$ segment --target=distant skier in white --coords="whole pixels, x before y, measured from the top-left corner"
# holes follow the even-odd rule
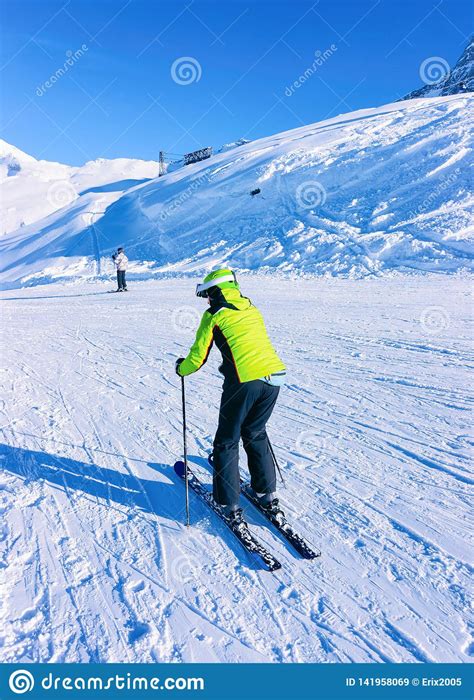
[[[118,247],[117,252],[112,255],[112,258],[117,269],[117,284],[118,286],[116,291],[119,292],[128,291],[126,281],[126,272],[128,265],[128,258],[125,254],[123,247]]]

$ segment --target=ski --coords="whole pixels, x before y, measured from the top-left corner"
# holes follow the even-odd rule
[[[268,571],[275,571],[281,568],[281,564],[263,544],[252,534],[247,535],[232,526],[231,522],[222,509],[214,500],[211,494],[197,476],[188,466],[188,483],[190,488],[213,510],[235,535],[249,554],[254,556],[266,567]],[[182,479],[185,480],[185,464],[181,461],[177,461],[174,466],[175,473]]]
[[[240,477],[241,491],[244,495],[274,526],[278,531],[295,550],[305,559],[314,559],[321,556],[321,552],[311,547],[293,528],[290,524],[286,522],[282,525],[265,510],[249,485]],[[208,460],[209,464],[213,467],[212,455],[209,455]]]
[[[250,502],[268,519],[294,549],[305,559],[314,559],[321,556],[321,552],[311,547],[293,528],[288,522],[281,524],[266,511],[262,506],[259,500],[255,495],[249,484],[245,482],[241,478],[241,491]]]

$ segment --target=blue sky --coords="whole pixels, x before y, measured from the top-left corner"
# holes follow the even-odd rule
[[[161,1],[155,0],[0,0],[2,25],[1,88],[2,94],[1,137],[37,157],[78,165],[99,157],[133,157],[157,160],[159,149],[179,154],[207,145],[217,146],[243,136],[253,139],[352,110],[387,103],[422,85],[419,70],[424,59],[440,56],[452,66],[465,46],[473,22],[469,2],[460,0],[292,0]],[[312,70],[315,52],[330,50],[324,62]],[[310,67],[307,80],[297,88],[290,87]],[[189,72],[179,70],[184,58],[192,59]]]

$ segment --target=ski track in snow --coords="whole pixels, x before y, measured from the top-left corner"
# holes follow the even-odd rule
[[[0,660],[14,662],[211,661],[334,662],[467,661],[472,654],[467,589],[470,574],[469,501],[473,480],[469,467],[469,411],[472,403],[466,371],[472,364],[469,322],[470,284],[468,279],[430,276],[357,281],[243,279],[243,289],[264,312],[269,331],[288,366],[289,379],[268,429],[288,482],[280,496],[292,521],[324,554],[315,562],[302,561],[251,506],[245,506],[252,529],[275,551],[284,568],[272,575],[257,568],[226,528],[191,493],[192,529],[184,528],[184,490],[171,465],[181,454],[180,384],[174,374],[174,359],[187,351],[195,330],[176,325],[175,307],[191,307],[197,319],[204,307],[193,296],[193,282],[163,281],[136,283],[128,295],[106,295],[103,284],[52,285],[4,293],[1,305],[5,334],[2,379],[0,477]],[[216,425],[219,398],[218,353],[214,350],[206,367],[187,381],[190,460],[202,477],[211,477],[205,461]],[[444,314],[438,334],[424,328],[419,318],[430,307],[442,307]]]

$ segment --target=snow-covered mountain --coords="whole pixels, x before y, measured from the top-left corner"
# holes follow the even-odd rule
[[[227,263],[238,269],[298,274],[323,274],[353,276],[412,270],[452,272],[472,266],[472,196],[470,160],[473,94],[404,101],[374,109],[366,109],[248,143],[118,193],[106,187],[77,187],[82,193],[74,201],[41,221],[6,235],[0,243],[2,257],[1,284],[9,287],[80,276],[103,275],[111,271],[109,255],[117,245],[125,245],[135,274],[202,272],[216,264]]]
[[[0,198],[2,202],[2,212],[0,224],[0,236],[25,225],[32,224],[75,201],[85,191],[101,187],[103,191],[120,193],[132,186],[158,175],[158,162],[123,158],[110,160],[103,159],[87,162],[83,167],[73,167],[59,163],[36,159],[12,145],[0,139]]]
[[[420,71],[421,76],[428,83],[421,87],[411,92],[402,99],[406,100],[424,97],[445,96],[474,91],[474,36],[472,36],[465,49],[452,70],[450,70],[448,65],[441,57],[433,57],[425,61]]]

